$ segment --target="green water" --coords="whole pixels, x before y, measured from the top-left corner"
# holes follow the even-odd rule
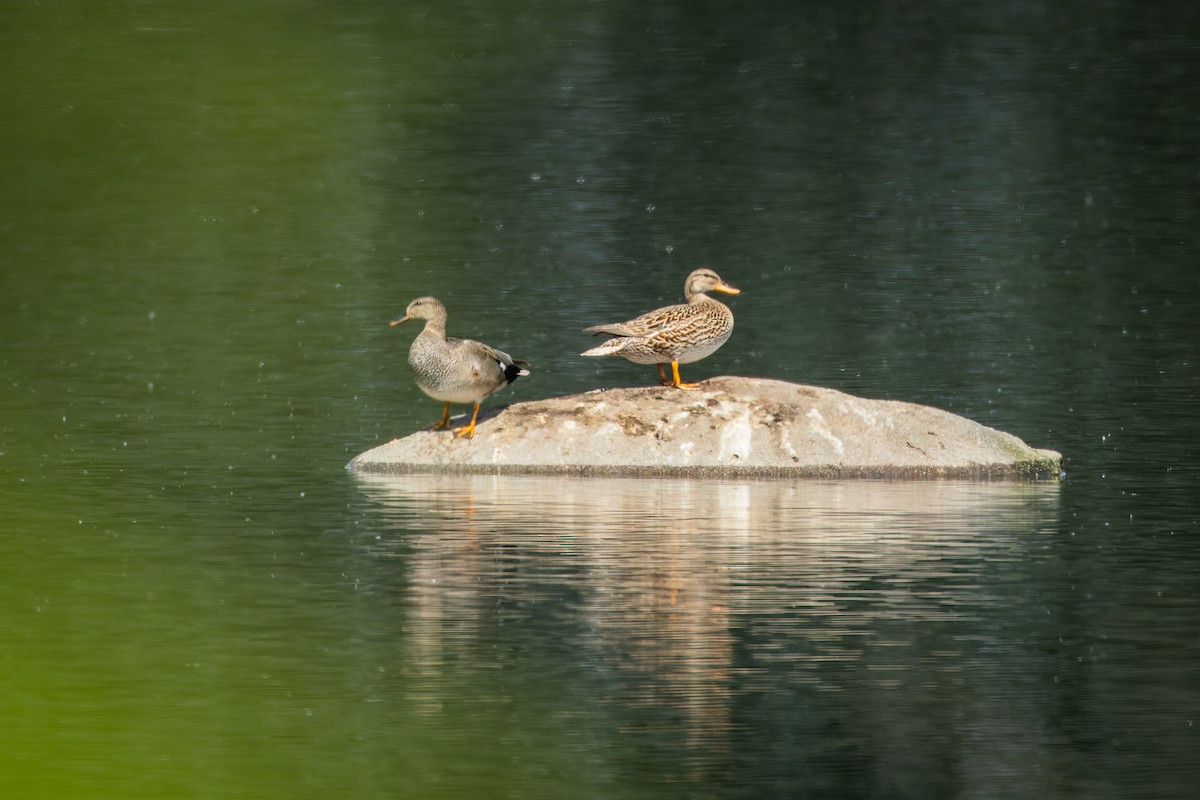
[[[789,12],[731,5],[313,2],[9,3],[0,9],[0,733],[0,792],[6,797],[1191,797],[1198,779],[1200,554],[1200,191],[1194,155],[1200,120],[1200,14],[1192,3],[804,4]],[[1065,453],[1063,484],[1011,485],[353,477],[342,468],[354,454],[435,421],[441,407],[415,389],[403,358],[414,331],[386,326],[415,295],[435,294],[449,306],[451,334],[480,337],[535,367],[489,405],[655,380],[652,368],[577,357],[593,341],[579,329],[680,300],[684,275],[705,263],[739,288],[734,337],[684,375],[755,374],[941,407]]]

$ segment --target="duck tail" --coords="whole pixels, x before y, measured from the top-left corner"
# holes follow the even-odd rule
[[[526,361],[513,359],[512,363],[503,365],[505,369],[504,374],[506,383],[510,384],[519,377],[531,375],[531,364]]]
[[[603,333],[618,336],[626,336],[635,335],[635,331],[629,327],[628,323],[614,323],[588,327],[583,329],[583,332],[595,335]]]
[[[628,340],[622,337],[614,337],[595,347],[587,350],[580,354],[583,356],[596,357],[616,355],[623,349]]]

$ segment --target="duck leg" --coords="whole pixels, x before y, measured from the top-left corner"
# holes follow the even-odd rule
[[[477,417],[480,409],[480,402],[474,403],[474,409],[471,420],[469,424],[455,430],[455,438],[460,438],[464,436],[467,438],[473,438],[475,430]]]
[[[441,420],[433,424],[432,430],[436,431],[448,427],[449,421],[450,403],[446,402],[444,406],[444,412]]]
[[[678,361],[672,361],[672,368],[674,381],[673,386],[680,389],[689,390],[695,389],[700,387],[701,383],[685,383],[681,381]]]
[[[657,366],[659,378],[659,385],[664,386],[672,386],[673,384],[672,379],[666,375],[664,368],[664,364],[660,363],[655,366]]]

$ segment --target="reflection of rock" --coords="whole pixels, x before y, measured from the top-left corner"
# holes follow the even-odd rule
[[[496,410],[481,423],[475,440],[455,439],[444,432],[423,431],[367,451],[350,462],[349,468],[362,472],[438,471],[563,473],[607,475],[688,475],[692,476],[777,475],[820,477],[952,478],[1057,476],[1061,460],[1059,453],[1031,448],[1015,437],[935,408],[908,403],[858,398],[834,390],[763,379],[724,377],[709,380],[696,392],[657,387],[604,390],[513,405]]]
[[[1023,658],[1020,648],[1004,649],[989,615],[997,612],[996,582],[1011,579],[1011,567],[1046,544],[1037,532],[1051,529],[1058,513],[1058,483],[956,482],[705,481],[662,479],[575,479],[561,476],[359,475],[359,485],[403,535],[403,541],[380,539],[378,555],[401,554],[409,602],[405,636],[413,696],[432,709],[459,690],[453,676],[489,663],[500,626],[510,632],[551,616],[554,624],[540,627],[577,662],[604,676],[604,690],[615,701],[638,711],[634,718],[717,752],[729,748],[748,697],[776,694],[790,682],[837,693],[862,668],[878,668],[881,681],[927,681],[941,669],[955,685],[966,683],[971,636],[988,649],[987,664]],[[863,728],[889,728],[865,709]],[[915,652],[926,661],[922,672],[907,671]],[[929,650],[919,649],[910,638],[915,630],[928,639]],[[954,626],[944,640],[935,637],[938,626]],[[1026,663],[1004,663],[1014,673],[1030,669]],[[910,736],[913,743],[930,740],[922,730]]]

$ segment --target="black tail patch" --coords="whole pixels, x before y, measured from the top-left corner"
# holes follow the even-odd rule
[[[510,384],[521,376],[529,374],[531,365],[527,362],[518,360],[514,360],[512,364],[504,365],[504,374],[506,382]]]

